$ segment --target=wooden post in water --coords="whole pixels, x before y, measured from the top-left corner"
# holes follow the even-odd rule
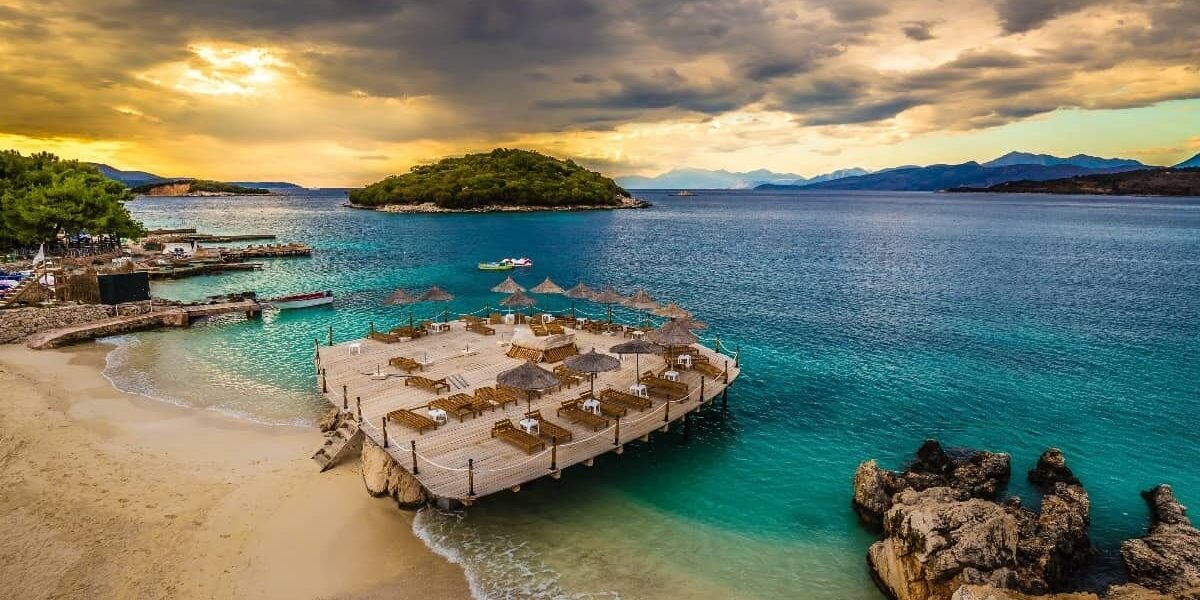
[[[725,362],[725,367],[723,375],[725,385],[729,383],[729,374],[728,372],[729,362],[727,359]]]
[[[356,395],[356,401],[357,419],[360,424],[363,422],[362,420],[361,397]]]
[[[314,357],[315,367],[318,373],[320,372],[320,366],[319,339],[314,339]]]
[[[473,465],[473,458],[468,460],[468,494],[471,498],[475,496],[474,486]]]
[[[373,320],[369,321],[369,336],[375,333],[375,328]]]
[[[615,431],[613,445],[618,447],[620,444],[619,440],[620,438],[620,416],[616,416],[616,422]]]
[[[329,325],[328,330],[328,346],[332,346],[333,344],[333,327]]]
[[[348,410],[348,385],[343,383],[343,410]]]
[[[701,378],[699,399],[701,406],[706,402],[705,389],[705,378],[703,374],[701,374]]]
[[[671,402],[669,396],[664,405],[664,415],[663,422],[665,423],[669,422],[669,409]]]
[[[735,349],[735,367],[741,368],[740,367],[740,345],[738,345]]]
[[[417,460],[417,455],[415,447],[415,440],[410,440],[411,450],[411,454],[412,458],[413,470],[412,468],[413,475],[419,475],[419,468]]]
[[[720,335],[716,335],[715,338],[714,349],[717,353],[721,353],[721,346]]]
[[[552,449],[550,471],[557,471],[557,451],[558,443],[557,436],[552,436]]]
[[[727,392],[728,388],[726,386],[726,388],[722,390],[722,408],[727,410],[728,407],[727,402]]]
[[[386,429],[387,417],[381,417],[381,428],[383,435],[383,447],[388,449],[389,443],[388,434]]]

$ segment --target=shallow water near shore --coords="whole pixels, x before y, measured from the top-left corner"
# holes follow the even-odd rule
[[[310,422],[321,409],[311,365],[312,346],[332,325],[337,341],[362,337],[369,321],[390,328],[409,313],[380,303],[395,286],[415,291],[436,283],[457,294],[449,310],[475,310],[502,297],[487,290],[506,275],[478,272],[475,262],[530,255],[536,267],[512,273],[527,288],[549,275],[560,284],[613,284],[626,293],[636,286],[695,311],[725,343],[743,349],[743,375],[731,391],[729,411],[709,410],[696,420],[687,443],[676,429],[584,468],[486,499],[463,516],[424,511],[415,524],[426,543],[467,565],[477,595],[498,598],[780,598],[878,598],[863,559],[872,536],[857,525],[849,506],[850,480],[857,462],[872,457],[899,468],[923,439],[1011,452],[1015,462],[1012,492],[1037,502],[1022,475],[1048,445],[1061,447],[1093,498],[1093,539],[1102,552],[1094,583],[1119,577],[1118,543],[1144,529],[1146,512],[1138,491],[1168,481],[1184,503],[1200,501],[1200,436],[1193,425],[1200,400],[1200,199],[1140,199],[931,194],[706,192],[688,199],[643,192],[654,208],[608,212],[475,215],[395,215],[339,208],[342,193],[304,191],[283,197],[139,198],[129,208],[150,227],[196,227],[207,233],[271,233],[315,246],[313,258],[266,260],[262,270],[155,284],[159,296],[186,300],[246,289],[269,295],[331,289],[336,306],[118,338],[107,372],[116,385],[163,399],[283,425]],[[444,308],[434,304],[413,309],[419,319]],[[566,307],[568,300],[550,296],[550,308]]]

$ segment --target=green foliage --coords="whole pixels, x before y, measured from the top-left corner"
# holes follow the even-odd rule
[[[81,233],[135,237],[144,233],[142,226],[130,216],[123,203],[132,198],[132,194],[119,182],[106,178],[93,166],[73,161],[64,161],[49,153],[36,153],[26,157],[12,150],[0,152],[0,248],[10,248],[51,242],[60,234],[73,235]]]
[[[534,152],[514,149],[496,149],[490,152],[443,159],[435,163],[413,167],[410,173],[389,177],[360,189],[348,192],[352,203],[368,206],[433,203],[442,208],[467,209],[492,205],[545,207],[582,205],[609,206],[619,205],[621,197],[629,195],[611,179],[582,167],[569,160],[565,161]]]
[[[186,182],[190,184],[188,191],[190,193],[201,192],[240,195],[260,195],[271,194],[270,190],[262,188],[255,188],[245,187],[230,183],[208,180],[178,180],[174,181],[162,181],[140,185],[132,188],[132,192],[142,194],[150,193],[153,189],[161,186],[182,183]]]

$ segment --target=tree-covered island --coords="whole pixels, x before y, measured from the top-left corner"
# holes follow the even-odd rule
[[[529,210],[639,207],[644,205],[609,178],[580,166],[570,160],[561,160],[533,151],[497,148],[489,152],[442,159],[436,163],[414,166],[409,173],[391,176],[362,188],[349,191],[352,206],[404,211],[462,211]]]

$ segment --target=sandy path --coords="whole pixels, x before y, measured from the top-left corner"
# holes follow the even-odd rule
[[[370,498],[364,491],[356,459],[321,475],[307,457],[321,441],[315,429],[256,426],[204,411],[178,408],[115,390],[100,373],[106,348],[89,345],[66,351],[33,351],[10,345],[0,348],[0,589],[11,598],[311,598],[315,597],[466,598],[470,596],[461,569],[429,551],[411,532],[411,514],[398,511],[390,501]]]

